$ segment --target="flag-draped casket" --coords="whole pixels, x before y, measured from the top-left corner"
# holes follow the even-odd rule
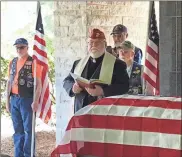
[[[53,152],[52,151],[51,157],[56,157],[61,154],[66,157],[80,155],[78,156],[89,155],[100,157],[181,157],[181,139],[182,141],[181,132],[181,118],[181,98],[164,97],[134,96],[124,95],[122,96],[118,96],[101,99],[93,103],[78,111],[71,119],[68,125],[64,136],[62,140]]]

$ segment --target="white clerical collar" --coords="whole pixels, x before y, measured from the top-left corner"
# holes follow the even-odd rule
[[[91,54],[90,56],[93,63],[97,63],[96,62],[98,59],[103,57],[105,53],[103,53],[103,54],[97,57],[93,57]]]

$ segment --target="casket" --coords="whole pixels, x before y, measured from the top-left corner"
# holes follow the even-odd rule
[[[52,153],[51,157],[63,156],[66,157],[80,157],[84,156],[99,157],[181,157],[181,149],[182,137],[181,130],[182,132],[181,98],[167,97],[136,96],[128,95],[123,95],[121,96],[110,97],[101,99],[85,107],[77,112],[70,120],[62,140]]]

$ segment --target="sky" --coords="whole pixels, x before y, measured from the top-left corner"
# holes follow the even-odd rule
[[[35,29],[37,17],[37,1],[26,1],[28,2],[22,1],[14,1],[16,2],[10,1],[6,1],[8,2],[3,1],[2,3],[1,1],[1,55],[7,59],[10,58],[14,57],[15,55],[14,53],[16,52],[13,46],[14,43],[17,38],[23,37],[27,39],[28,39],[30,49],[29,50],[30,54],[32,54],[33,38],[30,34],[35,33]],[[42,16],[43,18],[48,15],[53,14],[53,9],[52,11],[49,7],[49,11],[47,11],[47,4],[45,7],[45,4],[42,8]],[[47,31],[46,26],[44,21],[43,19],[44,28],[46,35],[52,36],[53,32],[51,33]],[[27,28],[27,32],[22,32],[22,29],[26,27]],[[18,33],[14,33],[18,31],[20,32]]]
[[[16,32],[14,31],[20,30],[26,26],[29,22],[33,20],[36,22],[36,11],[37,3],[36,1],[32,2],[17,2],[10,1],[8,2],[1,2],[1,6],[2,10],[1,15],[1,45],[1,53],[2,51],[1,55],[6,58],[12,58],[10,57],[15,55],[13,54],[15,50],[13,46],[14,42],[17,38],[22,37],[22,35],[18,36],[14,34]],[[30,25],[30,30],[27,30],[27,32],[31,30],[34,31],[35,31],[35,23],[33,27],[33,25]],[[12,52],[7,52],[7,51],[11,51]]]
[[[35,19],[36,17],[36,7],[37,3],[36,1],[32,2],[16,2],[9,1],[11,2],[1,2],[2,7],[6,7],[5,8],[2,12],[2,34],[4,33],[7,35],[6,38],[11,35],[12,32],[18,30],[16,29],[22,28],[31,20]]]

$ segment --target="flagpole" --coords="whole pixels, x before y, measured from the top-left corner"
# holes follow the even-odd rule
[[[150,25],[150,21],[151,17],[150,19],[151,16],[152,6],[154,2],[155,1],[149,1],[149,12],[148,16],[149,14],[148,19],[148,25],[147,34],[146,43],[146,47],[145,54],[146,54],[148,41],[149,30],[150,26],[149,23]],[[146,84],[148,83],[144,78],[143,84],[144,88],[143,86],[144,91],[144,95],[147,95],[147,88],[146,90],[147,86]],[[145,61],[146,59],[146,55],[145,56]],[[145,62],[144,65],[145,66]],[[146,67],[144,67],[144,68],[145,68]]]
[[[36,119],[36,115],[34,111],[33,110],[32,125],[32,132],[31,147],[31,157],[34,157],[34,150],[35,144],[34,146],[35,142],[35,129]],[[37,82],[36,71],[37,67],[36,69],[37,63],[35,58],[33,63],[34,65],[34,89],[33,96],[33,100],[35,103],[35,99],[36,87],[37,84],[35,83]],[[40,6],[40,2],[38,0],[37,3],[37,16],[38,18],[38,14]]]
[[[36,117],[35,113],[33,110],[32,124],[32,132],[31,147],[31,157],[33,157],[34,153],[34,148],[35,144],[34,146],[35,138],[35,131]],[[33,100],[35,103],[35,99],[36,85],[36,81],[37,83],[36,76],[36,60],[34,60],[34,89]]]
[[[151,9],[154,7],[155,3],[155,1],[151,1]],[[156,95],[156,88],[154,88],[153,91],[154,95]],[[150,14],[150,16],[151,16],[151,15]]]

